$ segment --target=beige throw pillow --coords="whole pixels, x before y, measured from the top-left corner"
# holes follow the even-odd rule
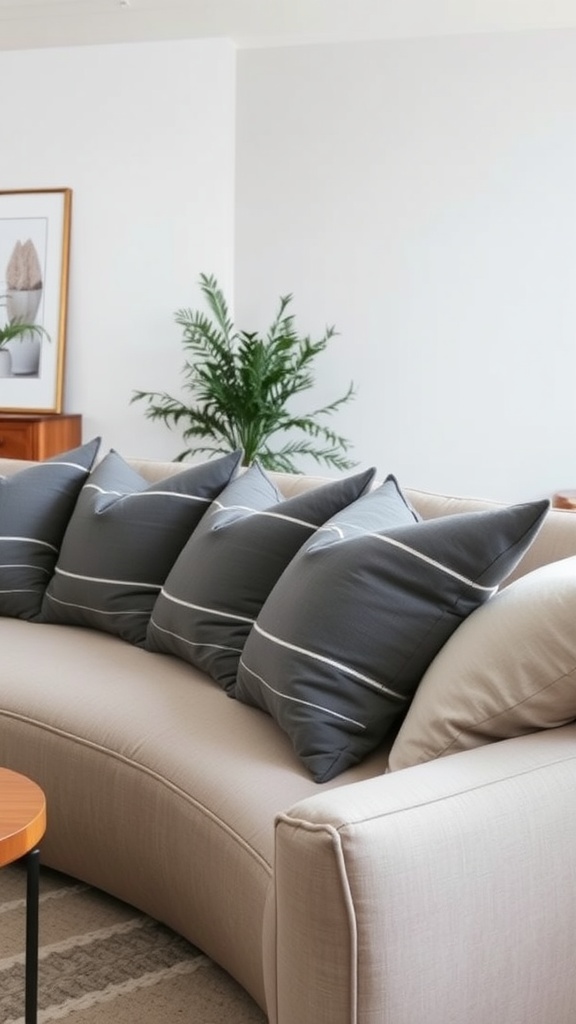
[[[576,718],[576,556],[541,567],[519,579],[475,611],[463,622],[437,655],[425,673],[391,750],[388,770],[392,771],[498,740],[566,724]]]

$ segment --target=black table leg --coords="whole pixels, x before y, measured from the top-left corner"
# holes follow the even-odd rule
[[[35,848],[24,857],[27,869],[26,912],[26,941],[25,964],[25,1024],[37,1024],[38,974],[39,917],[39,849]]]

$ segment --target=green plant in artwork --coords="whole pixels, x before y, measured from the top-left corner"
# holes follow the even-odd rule
[[[329,404],[306,413],[295,412],[289,407],[294,397],[311,389],[315,382],[313,364],[335,334],[335,327],[328,327],[317,341],[296,331],[293,313],[288,312],[293,295],[281,296],[277,313],[265,335],[236,329],[231,319],[227,303],[215,277],[200,274],[200,286],[210,313],[183,308],[175,313],[175,322],[183,329],[182,342],[185,352],[183,391],[190,394],[189,404],[165,392],[134,391],[132,401],[146,401],[146,418],[163,421],[169,427],[181,427],[186,448],[177,456],[179,460],[196,453],[215,455],[242,448],[246,465],[257,459],[267,469],[297,473],[297,459],[307,457],[338,469],[349,469],[355,464],[346,455],[352,443],[331,429],[325,421],[355,396],[352,382],[344,394]]]
[[[6,343],[16,338],[23,337],[28,331],[45,337],[49,340],[48,332],[40,325],[34,324],[22,323],[17,321],[7,323],[4,327],[0,328],[0,348],[6,345]]]

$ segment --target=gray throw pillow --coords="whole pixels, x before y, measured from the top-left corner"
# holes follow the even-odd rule
[[[86,626],[115,634],[136,645],[144,646],[149,617],[158,594],[177,556],[213,500],[228,483],[240,463],[241,451],[190,468],[152,485],[131,468],[116,452],[110,452],[96,468],[83,488],[65,534],[55,572],[44,597],[42,612],[45,621]]]
[[[80,491],[88,475],[99,448],[100,439],[96,438],[82,446],[21,470],[10,476],[0,477],[0,615],[33,620],[39,618],[44,593],[53,573],[62,539]]]
[[[394,524],[386,491],[381,490],[364,497],[317,532],[295,557],[269,596],[246,643],[237,676],[235,697],[268,711],[291,738],[296,751],[317,782],[328,781],[356,763],[377,746],[403,716],[426,668],[451,634],[474,609],[491,596],[530,545],[544,519],[549,502],[541,501],[491,511],[470,513],[402,525]],[[381,527],[374,526],[376,505],[381,506]]]
[[[322,523],[354,501],[370,487],[375,473],[373,469],[314,488],[290,499],[284,499],[260,467],[256,463],[230,484],[215,501],[179,555],[155,604],[147,635],[147,647],[151,650],[173,654],[204,670],[228,692],[233,691],[240,654],[258,613],[276,581],[299,549]]]

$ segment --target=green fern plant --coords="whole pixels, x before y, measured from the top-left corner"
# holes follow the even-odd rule
[[[186,354],[183,370],[183,390],[190,392],[191,402],[187,404],[165,392],[135,391],[131,401],[146,401],[146,418],[163,421],[168,427],[182,427],[182,437],[187,447],[176,457],[178,461],[196,453],[214,455],[242,448],[247,466],[257,459],[267,469],[297,473],[296,459],[305,456],[338,469],[349,469],[355,464],[345,456],[352,444],[322,422],[354,397],[355,391],[352,382],[344,395],[327,405],[305,414],[291,412],[288,407],[294,396],[311,388],[314,383],[312,365],[336,332],[329,326],[318,341],[299,335],[294,326],[294,315],[287,312],[293,295],[280,297],[278,311],[265,336],[236,329],[230,317],[227,303],[215,277],[201,274],[199,281],[211,315],[183,308],[175,313],[175,321],[183,330],[182,341]]]

